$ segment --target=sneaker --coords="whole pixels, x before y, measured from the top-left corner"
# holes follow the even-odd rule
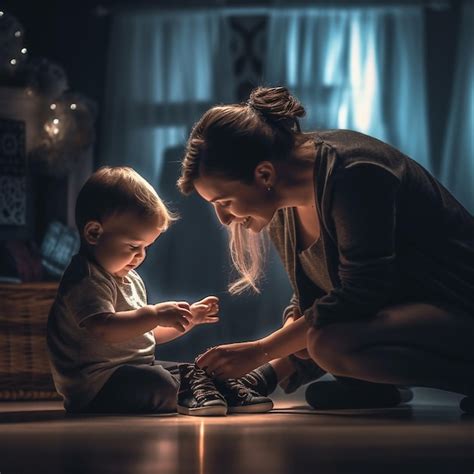
[[[225,380],[215,380],[215,384],[220,393],[223,395],[227,403],[228,409],[228,413],[262,413],[270,411],[273,407],[273,403],[271,399],[258,393],[245,385],[240,379],[229,379]]]
[[[320,381],[312,383],[306,390],[305,397],[308,404],[315,409],[321,410],[328,409],[356,409],[379,408],[390,408],[409,401],[413,398],[413,394],[411,390],[405,387],[400,389],[391,384],[378,384],[356,381],[350,383],[339,380],[333,381]]]
[[[201,369],[194,364],[183,364],[179,366],[180,378],[180,387],[178,393],[177,411],[181,414],[195,416],[223,416],[227,414],[227,404],[225,399],[216,388],[212,379],[208,377],[205,371]]]

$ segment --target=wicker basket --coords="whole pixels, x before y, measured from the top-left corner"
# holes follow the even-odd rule
[[[46,330],[48,313],[54,299],[58,286],[57,282],[42,282],[23,284],[0,284],[0,400],[18,400],[61,399],[60,395],[56,392],[51,375],[46,346]]]

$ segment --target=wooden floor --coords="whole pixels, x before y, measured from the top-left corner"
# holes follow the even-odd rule
[[[459,396],[432,397],[432,393],[419,392],[409,406],[379,412],[322,414],[307,410],[300,392],[299,397],[277,399],[275,411],[265,415],[234,415],[217,418],[199,418],[176,415],[118,416],[114,415],[70,417],[65,415],[60,402],[0,402],[0,474],[33,473],[37,474],[72,473],[157,474],[168,473],[219,474],[276,473],[310,473],[325,474],[338,473],[417,474],[430,473],[469,474],[474,471],[474,418],[462,414],[457,407]]]

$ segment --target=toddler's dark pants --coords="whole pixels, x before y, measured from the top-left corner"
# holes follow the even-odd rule
[[[84,413],[167,413],[176,411],[177,397],[179,386],[179,363],[155,360],[153,365],[124,365],[116,370],[95,397],[85,409],[80,411]]]

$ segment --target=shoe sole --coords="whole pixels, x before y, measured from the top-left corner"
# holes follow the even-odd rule
[[[177,413],[190,416],[225,416],[228,410],[226,406],[214,406],[193,408],[177,405]]]
[[[244,406],[228,407],[228,413],[264,413],[269,411],[273,409],[273,402],[264,402],[266,403],[261,403],[249,405]]]

